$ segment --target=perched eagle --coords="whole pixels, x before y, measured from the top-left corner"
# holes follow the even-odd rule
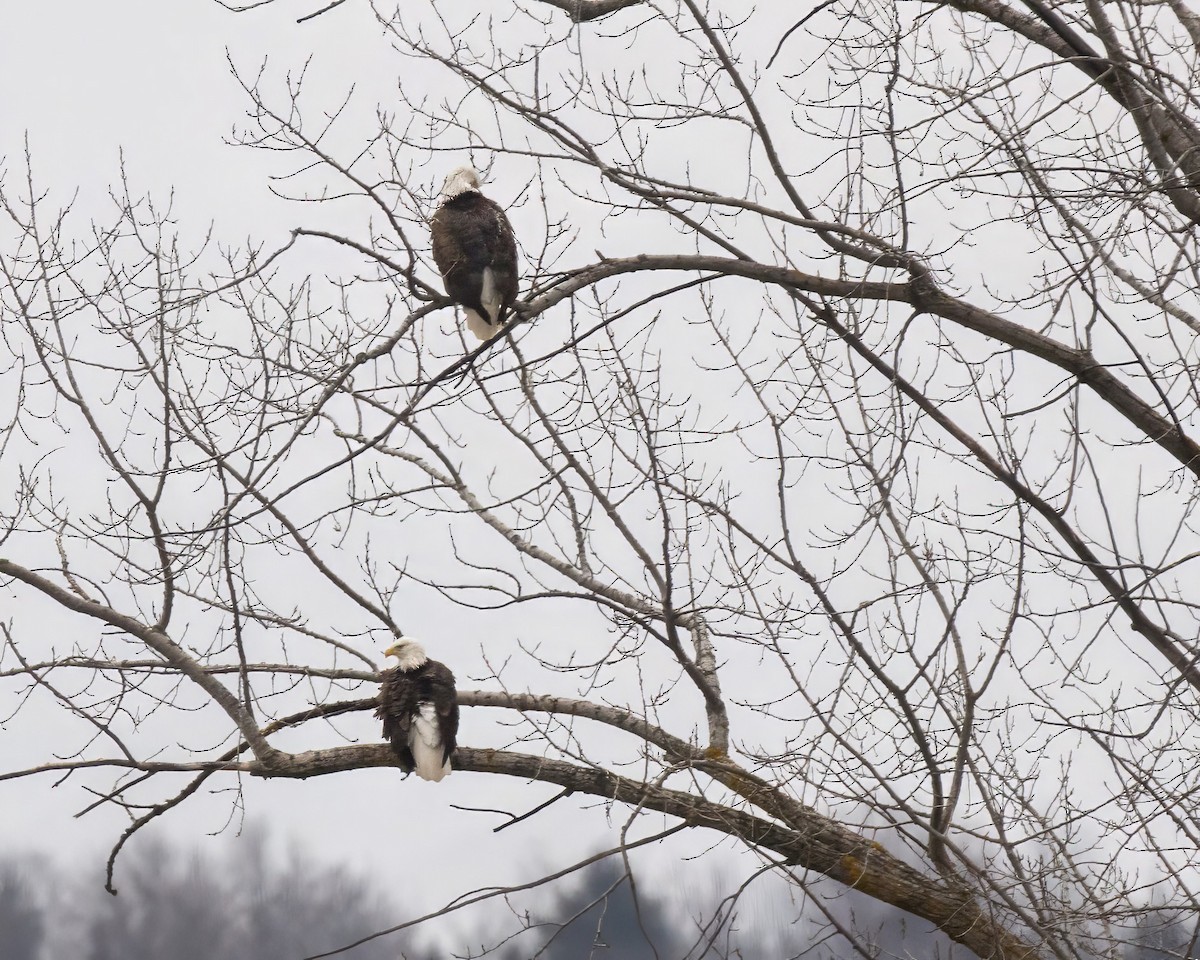
[[[463,166],[450,173],[443,188],[443,202],[434,214],[431,222],[433,258],[443,278],[447,294],[464,308],[468,327],[480,340],[488,340],[499,332],[516,297],[518,287],[516,242],[511,225],[500,206],[480,193],[479,175],[471,166]]]
[[[439,781],[451,771],[450,758],[455,749],[459,715],[454,676],[444,664],[429,659],[423,647],[414,639],[403,637],[385,651],[385,656],[395,656],[399,661],[397,666],[383,673],[376,716],[383,721],[383,733],[390,741],[404,771],[426,780]]]

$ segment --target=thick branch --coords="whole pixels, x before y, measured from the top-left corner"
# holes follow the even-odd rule
[[[459,747],[454,760],[457,771],[503,775],[556,784],[576,791],[677,817],[690,825],[723,832],[808,870],[812,870],[929,921],[984,960],[1032,960],[1040,955],[1037,948],[1008,931],[1003,922],[969,892],[925,875],[888,853],[881,845],[816,814],[808,829],[794,830],[731,807],[686,793],[622,777],[597,767],[581,767],[563,761],[505,751]],[[398,761],[388,745],[354,745],[290,755],[262,775],[305,778],[363,768],[395,766]]]
[[[599,18],[628,7],[640,4],[644,0],[540,0],[538,1],[566,12],[572,21],[581,23]]]
[[[1064,22],[1056,16],[1043,16],[1048,9],[1040,3],[1030,4],[1041,19],[1031,17],[999,0],[950,0],[950,7],[982,17],[1006,28],[1062,58],[1074,63],[1127,112],[1138,128],[1141,142],[1163,180],[1161,187],[1177,210],[1194,223],[1200,223],[1200,204],[1195,191],[1196,178],[1200,173],[1200,149],[1195,132],[1179,112],[1171,112],[1153,99],[1157,94],[1132,73],[1122,50],[1106,43],[1106,58],[1097,58],[1089,46],[1071,30],[1063,31]],[[1182,177],[1175,174],[1176,167],[1182,171]]]
[[[732,258],[697,255],[642,255],[630,258],[608,259],[580,270],[525,306],[525,312],[540,313],[584,288],[610,277],[648,270],[691,270],[709,272],[719,276],[736,276],[793,288],[831,298],[852,298],[905,303],[1048,362],[1074,376],[1137,428],[1144,437],[1158,444],[1195,475],[1200,477],[1200,446],[1169,419],[1136,394],[1085,349],[1070,346],[940,291],[926,276],[904,283],[828,278],[783,267]]]

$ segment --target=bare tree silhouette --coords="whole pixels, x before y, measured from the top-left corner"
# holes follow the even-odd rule
[[[386,744],[363,743],[381,649],[417,622],[432,623],[480,681],[460,691],[464,718],[491,732],[457,750],[455,775],[556,785],[560,803],[607,803],[622,849],[688,826],[744,845],[748,872],[773,871],[817,904],[830,882],[917,917],[980,957],[1072,960],[1115,955],[1151,884],[1173,909],[1199,911],[1197,526],[1200,165],[1200,21],[1185,2],[829,2],[804,12],[780,5],[525,0],[495,4],[328,5],[303,17],[362,16],[397,58],[397,96],[366,120],[291,75],[235,70],[248,110],[235,141],[281,164],[274,190],[297,200],[297,227],[277,248],[182,250],[169,214],[124,186],[109,220],[77,223],[29,175],[3,181],[0,467],[12,493],[0,507],[0,582],[5,608],[0,680],[21,706],[71,719],[41,762],[0,773],[5,780],[71,771],[131,817],[125,839],[207,787],[241,776],[301,779],[395,764]],[[489,345],[465,344],[429,259],[427,222],[446,168],[469,159],[485,170],[524,247],[519,320]],[[871,933],[828,913],[828,931],[869,956]],[[199,888],[187,921],[203,929],[216,908]]]

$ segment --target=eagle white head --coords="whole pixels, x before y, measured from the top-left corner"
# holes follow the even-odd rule
[[[480,180],[478,172],[471,166],[467,165],[455,169],[446,178],[442,192],[444,198],[448,200],[473,190],[480,190]]]
[[[409,637],[401,637],[392,645],[384,651],[385,657],[393,656],[397,658],[399,670],[407,672],[421,667],[429,660],[424,647],[416,640]]]

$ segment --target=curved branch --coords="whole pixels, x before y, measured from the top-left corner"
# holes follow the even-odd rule
[[[830,278],[769,264],[724,257],[700,255],[641,255],[629,258],[606,259],[577,271],[551,290],[525,304],[522,313],[539,314],[578,291],[604,279],[628,273],[661,270],[696,270],[752,279],[833,298],[851,298],[903,303],[1044,360],[1072,375],[1137,428],[1142,435],[1161,446],[1193,474],[1200,478],[1200,445],[1123,383],[1087,349],[1072,347],[939,290],[930,277],[918,276],[909,283]]]
[[[644,0],[539,0],[537,1],[566,12],[572,21],[579,23],[594,20],[625,8],[641,4]]]
[[[1073,63],[1108,94],[1130,117],[1137,126],[1141,143],[1162,180],[1161,188],[1177,211],[1192,222],[1200,224],[1200,203],[1195,190],[1200,174],[1200,149],[1195,132],[1185,118],[1151,99],[1144,82],[1129,69],[1127,57],[1119,47],[1106,41],[1106,57],[1096,57],[1090,47],[1069,29],[1057,16],[1044,17],[1041,3],[1028,3],[1039,17],[1031,17],[998,0],[950,0],[949,5],[963,12],[978,15],[1011,31],[1063,59]],[[1182,177],[1175,174],[1176,167],[1183,173]]]
[[[564,761],[500,750],[459,747],[454,757],[457,771],[494,774],[548,783],[679,818],[689,825],[722,832],[793,864],[821,874],[927,920],[985,960],[1032,960],[1040,955],[1037,948],[1006,930],[991,905],[981,905],[972,892],[926,875],[893,856],[879,844],[816,814],[807,829],[792,829],[706,798],[616,775],[597,767],[581,767]],[[398,760],[386,744],[331,748],[291,755],[261,776],[304,778],[363,768],[397,766]]]

